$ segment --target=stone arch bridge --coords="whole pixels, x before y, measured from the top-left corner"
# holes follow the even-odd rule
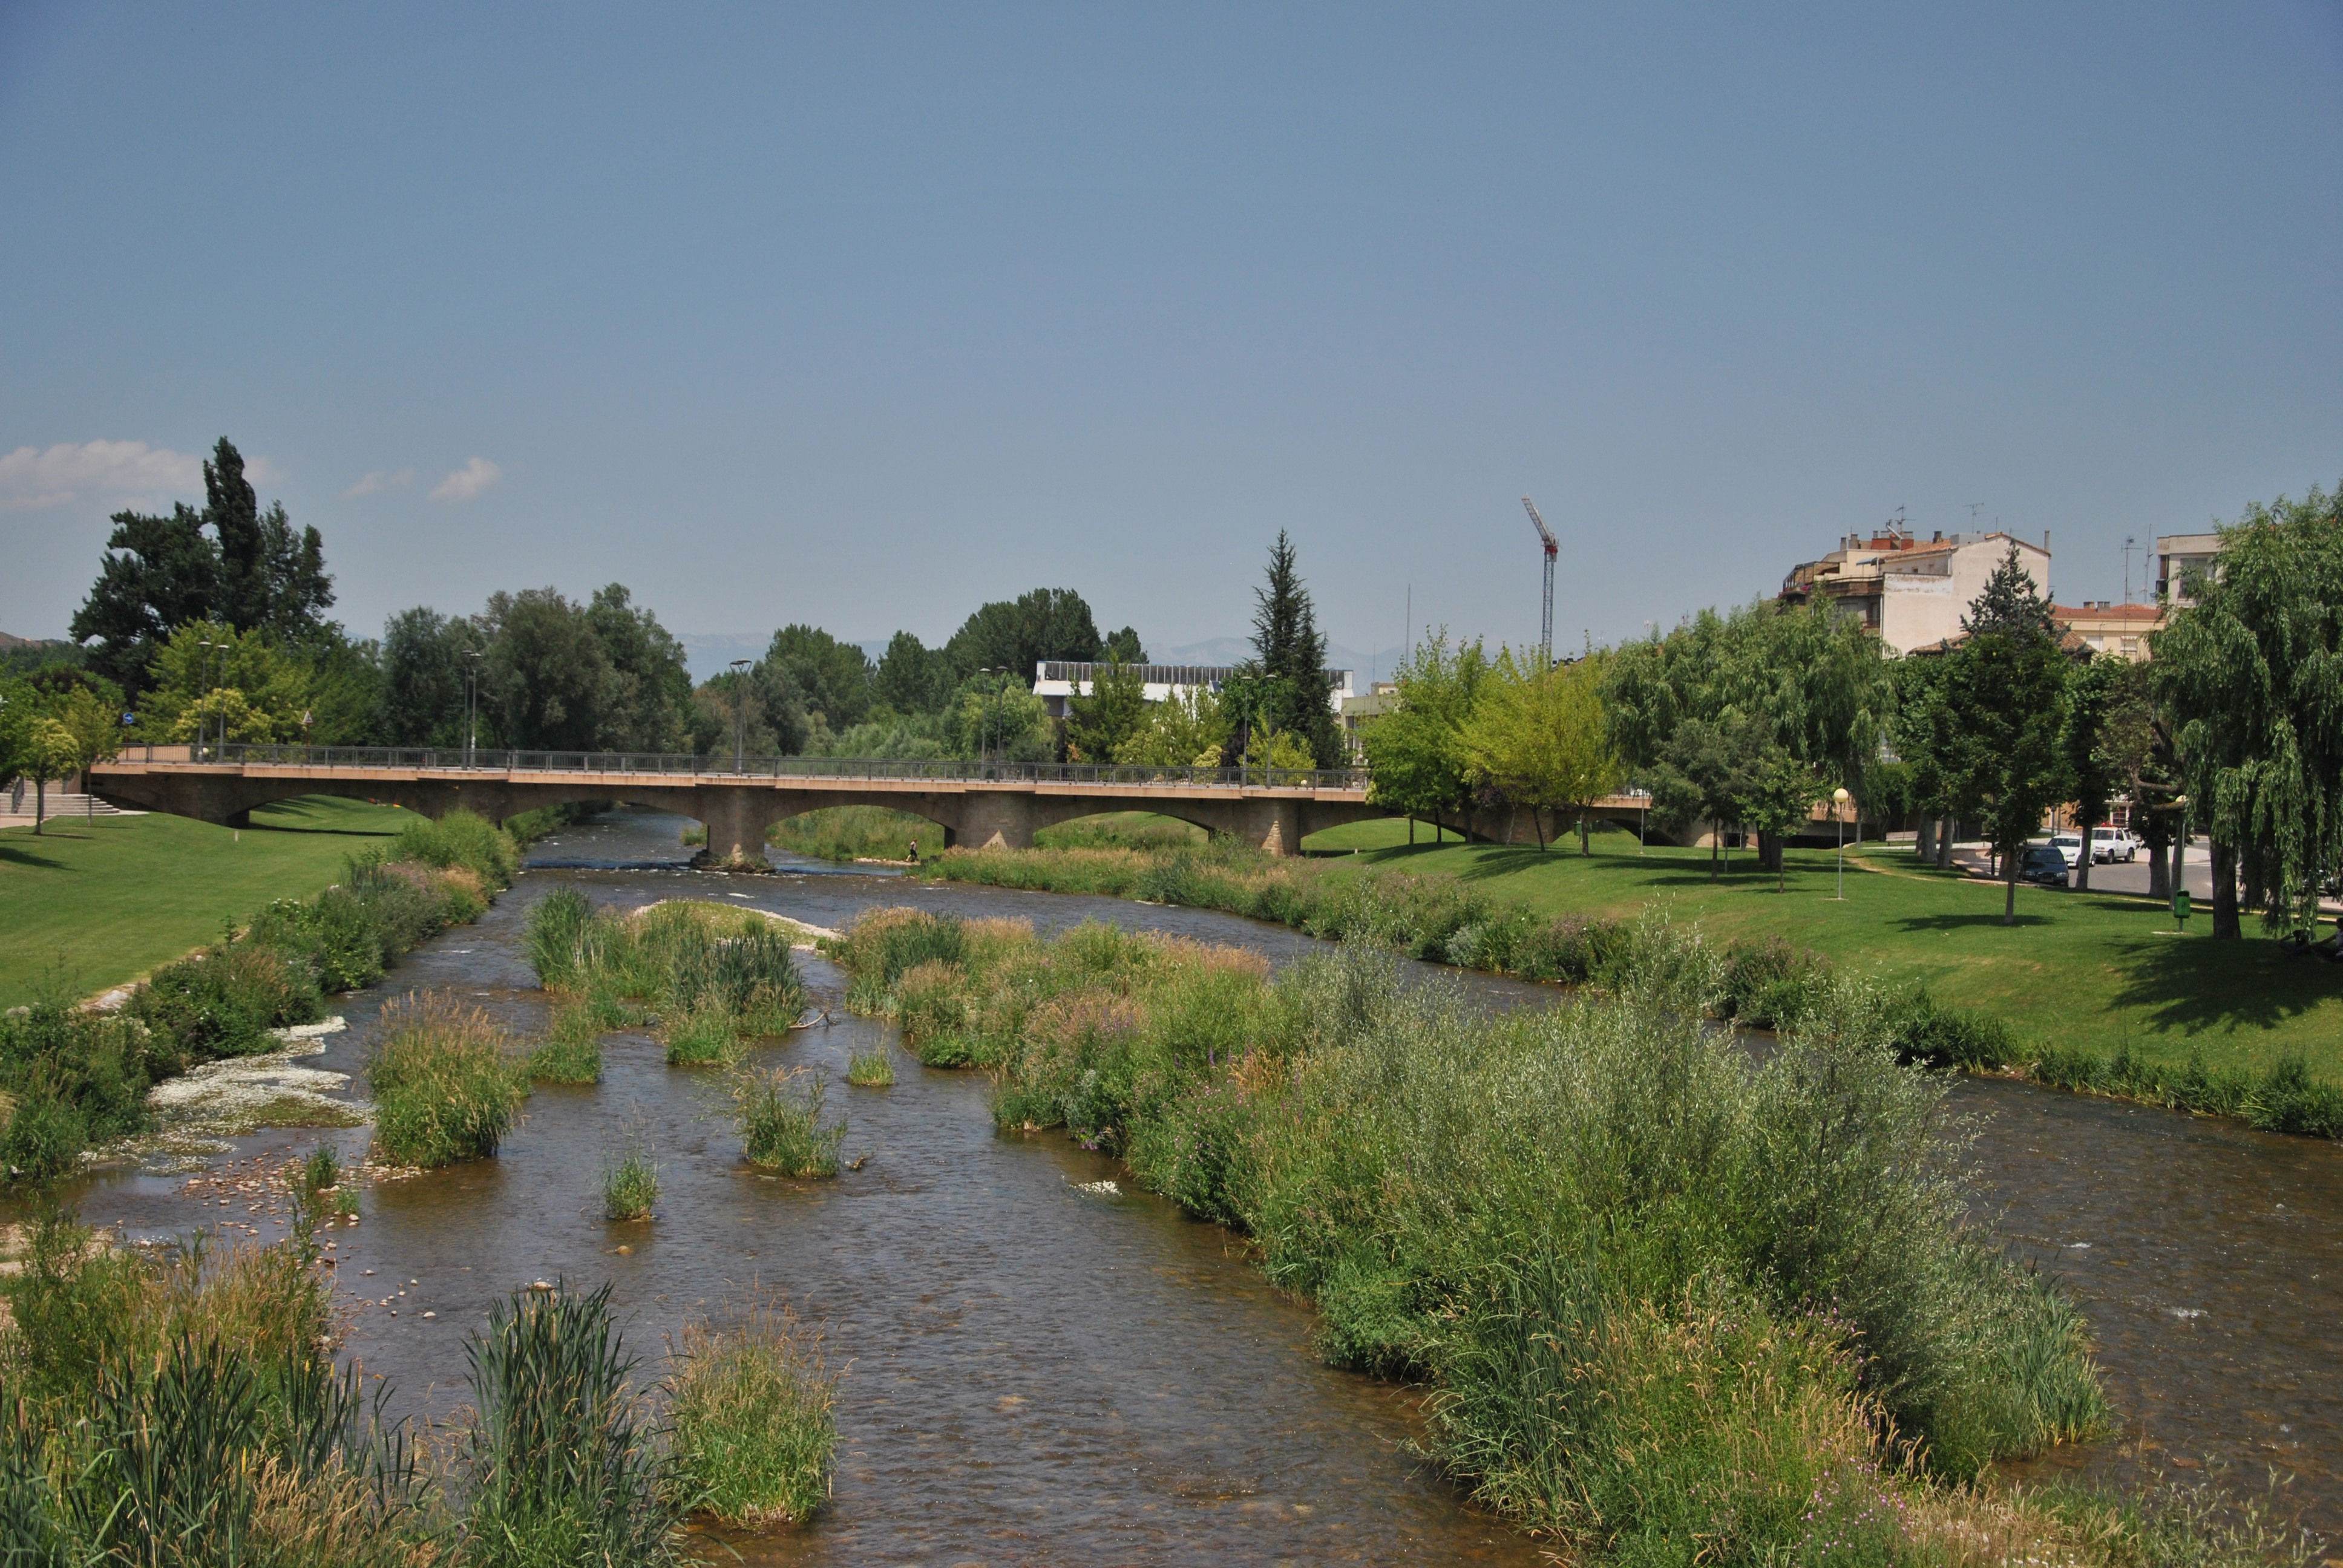
[[[682,755],[243,745],[136,747],[89,770],[87,789],[115,804],[243,826],[252,809],[283,799],[321,794],[379,800],[433,817],[465,808],[496,821],[544,806],[608,799],[672,811],[706,824],[711,859],[733,864],[759,859],[770,825],[823,807],[862,804],[900,810],[937,823],[946,846],[1030,848],[1039,829],[1106,811],[1146,811],[1172,817],[1282,855],[1296,852],[1302,839],[1325,829],[1393,813],[1368,802],[1365,770],[1162,768],[997,762],[860,760],[810,758],[750,759],[736,769],[729,759]],[[1527,812],[1495,808],[1443,825],[1482,841],[1533,842],[1535,828]],[[1638,800],[1624,796],[1599,804],[1596,815],[1636,825]]]

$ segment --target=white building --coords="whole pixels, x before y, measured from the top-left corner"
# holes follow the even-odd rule
[[[2155,590],[2157,599],[2183,608],[2195,602],[2184,588],[2184,576],[2190,571],[2211,572],[2220,542],[2217,533],[2159,536],[2155,543],[2158,565]]]
[[[1144,700],[1161,703],[1197,687],[1215,692],[1238,671],[1234,667],[1181,666],[1146,664],[1124,667],[1137,671],[1142,682]],[[1091,695],[1098,664],[1088,661],[1039,661],[1032,690],[1042,699],[1051,718],[1063,719],[1070,698]],[[1353,670],[1329,669],[1322,672],[1327,679],[1329,706],[1339,714],[1344,699],[1353,696]]]
[[[1861,619],[1896,655],[1959,636],[1961,618],[2015,545],[2022,566],[2046,598],[2051,557],[2046,541],[2039,546],[2003,532],[1937,534],[1926,543],[1901,530],[1890,529],[1869,538],[1849,534],[1830,555],[1795,567],[1784,581],[1782,597],[1803,601],[1819,598],[1842,614]]]

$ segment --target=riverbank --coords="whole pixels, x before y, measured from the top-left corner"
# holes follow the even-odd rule
[[[0,831],[0,910],[5,910],[6,940],[0,943],[0,1008],[26,1004],[50,976],[77,997],[121,986],[217,937],[225,925],[278,898],[309,898],[341,878],[350,853],[420,819],[410,813],[358,802],[302,800],[255,817],[270,825],[240,830],[165,814],[51,821],[39,836],[24,828]]]
[[[1782,878],[1757,870],[1749,854],[1712,881],[1705,851],[1637,847],[1630,836],[1597,835],[1594,852],[1453,843],[1282,862],[1238,849],[951,852],[920,869],[923,878],[1186,902],[1282,921],[1322,935],[1358,930],[1399,942],[1416,956],[1542,979],[1577,979],[1566,970],[1550,975],[1477,939],[1491,925],[1617,926],[1654,907],[1672,920],[1696,922],[1719,944],[1790,950],[1781,961],[1831,970],[1989,1020],[2006,1040],[1986,1056],[1950,1052],[1956,1066],[2033,1068],[2050,1081],[2249,1119],[2278,1130],[2328,1132],[2343,1101],[2343,975],[2318,960],[2288,959],[2260,937],[2215,943],[2201,919],[2178,936],[2160,904],[2111,895],[2021,889],[2017,926],[2000,925],[2000,887],[1915,865],[1907,853],[1878,846],[1847,855],[1844,900],[1830,851],[1790,851]],[[2267,1108],[2273,1092],[2318,1103]]]

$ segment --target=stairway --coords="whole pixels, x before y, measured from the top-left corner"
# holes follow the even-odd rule
[[[135,816],[146,813],[116,807],[100,799],[79,793],[71,793],[52,789],[45,796],[45,815],[52,819],[73,817],[78,818]],[[25,789],[20,813],[11,811],[12,792],[0,792],[0,820],[33,821],[35,812],[35,792],[29,787]]]

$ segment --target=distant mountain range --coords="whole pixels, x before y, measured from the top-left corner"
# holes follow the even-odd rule
[[[694,681],[704,681],[723,671],[734,658],[762,658],[770,637],[755,634],[679,634]],[[1222,637],[1186,644],[1147,647],[1151,663],[1226,666],[1240,663],[1252,654],[1250,640],[1240,637]],[[1363,694],[1372,679],[1389,678],[1402,653],[1396,647],[1369,653],[1330,643],[1328,653],[1330,667],[1353,669],[1354,688]],[[863,639],[857,644],[875,661],[884,654],[889,638]]]

